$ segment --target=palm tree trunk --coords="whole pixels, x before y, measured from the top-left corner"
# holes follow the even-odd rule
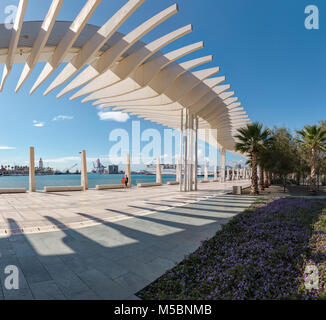
[[[296,175],[296,183],[299,187],[300,184],[301,174],[299,170]]]
[[[259,169],[259,187],[260,191],[263,191],[264,189],[264,171],[262,166],[260,164]]]
[[[282,180],[283,182],[283,191],[285,194],[286,190],[286,176],[284,175]]]
[[[253,151],[252,154],[252,168],[251,185],[251,194],[253,195],[255,195],[259,194],[258,185],[257,168],[257,152]]]
[[[311,172],[310,176],[311,184],[311,193],[315,195],[316,193],[317,195],[316,180],[316,152],[314,148],[312,150],[312,159]]]
[[[268,173],[265,169],[264,174],[264,187],[267,188],[269,187],[268,178]]]

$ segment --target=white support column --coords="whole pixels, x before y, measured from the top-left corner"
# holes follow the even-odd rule
[[[193,183],[193,190],[196,191],[198,190],[198,186],[196,184],[197,176],[196,178],[197,174],[196,170],[195,161],[194,164],[192,167]]]
[[[156,173],[156,183],[162,184],[162,174],[160,161],[160,157],[157,158]]]
[[[187,191],[189,192],[191,189],[191,131],[190,118],[191,116],[189,112],[188,111],[187,124],[187,138],[188,142],[187,143],[188,150],[187,169]]]
[[[204,161],[204,181],[208,181],[208,168],[206,158]]]
[[[88,184],[87,169],[87,165],[86,152],[84,149],[81,153],[81,186],[82,186],[84,191],[88,190]]]
[[[176,182],[178,182],[181,186],[182,177],[181,167],[182,168],[181,160],[178,160],[176,166]]]
[[[196,192],[198,189],[198,117],[196,117],[195,122],[195,156],[194,174],[195,190]]]
[[[35,162],[34,147],[30,147],[29,158],[29,192],[36,192],[35,174]]]
[[[180,174],[179,189],[181,193],[183,189],[183,179],[182,175],[183,161],[183,147],[184,135],[183,137],[184,131],[183,116],[184,112],[182,108],[181,112],[181,116],[180,131]]]
[[[128,154],[126,155],[125,166],[125,174],[128,178],[128,188],[130,188],[132,184],[131,183],[131,169],[130,158],[130,154]]]
[[[229,168],[225,169],[227,170],[227,179],[226,177],[227,181],[230,181],[230,169]]]
[[[214,177],[213,181],[216,182],[218,181],[217,168],[218,167],[214,165]]]
[[[194,184],[193,186],[194,178],[193,170],[194,164],[194,138],[193,134],[194,124],[194,118],[192,114],[190,114],[189,117],[189,124],[190,128],[189,140],[190,158],[190,164],[189,169],[190,173],[189,174],[190,179],[189,185],[190,183],[190,191],[193,191],[194,189]]]
[[[185,151],[184,168],[184,190],[185,192],[188,191],[188,120],[189,114],[188,116],[188,111],[186,111],[185,130]]]
[[[232,181],[235,180],[235,171],[233,167],[232,170],[232,175],[231,179]]]
[[[220,171],[221,183],[224,183],[225,181],[225,171],[226,157],[226,153],[224,148],[222,148],[220,154]]]

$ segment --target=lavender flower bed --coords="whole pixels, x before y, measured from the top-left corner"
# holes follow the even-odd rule
[[[280,199],[260,206],[256,204],[250,209],[234,218],[219,231],[214,238],[204,242],[197,251],[187,257],[179,264],[146,288],[139,292],[138,296],[144,299],[259,299],[313,299],[326,297],[326,214],[322,211],[326,206],[326,202],[303,199]],[[311,290],[305,289],[305,279],[304,270],[308,264],[314,264],[319,270],[319,288]]]

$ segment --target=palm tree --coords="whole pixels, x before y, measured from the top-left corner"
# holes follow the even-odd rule
[[[322,151],[326,151],[326,129],[320,126],[314,125],[310,126],[305,126],[303,130],[297,131],[300,137],[297,141],[302,146],[309,152],[310,156],[310,162],[311,166],[310,171],[310,189],[311,193],[315,195],[317,193],[316,178],[316,174],[317,162],[318,154]]]
[[[263,129],[263,125],[257,122],[252,124],[248,124],[248,126],[237,130],[239,134],[235,137],[240,141],[235,144],[236,150],[241,152],[241,153],[249,155],[252,164],[251,193],[253,195],[259,194],[258,186],[257,167],[258,158],[260,151],[266,149],[268,144],[271,139],[269,129]]]

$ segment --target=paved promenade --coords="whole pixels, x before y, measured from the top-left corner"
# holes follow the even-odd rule
[[[247,185],[249,183],[241,181],[223,184],[213,183],[200,184],[198,192],[180,193],[177,186],[165,186],[146,189],[95,191],[55,194],[46,194],[42,193],[15,195],[0,195],[1,228],[0,245],[0,274],[1,282],[0,299],[135,299],[135,293],[146,286],[183,259],[184,255],[188,254],[196,250],[202,241],[213,236],[222,224],[249,206],[254,199],[250,197],[226,195],[233,184]],[[20,290],[7,290],[4,286],[4,268],[9,265],[16,265],[20,270]]]

